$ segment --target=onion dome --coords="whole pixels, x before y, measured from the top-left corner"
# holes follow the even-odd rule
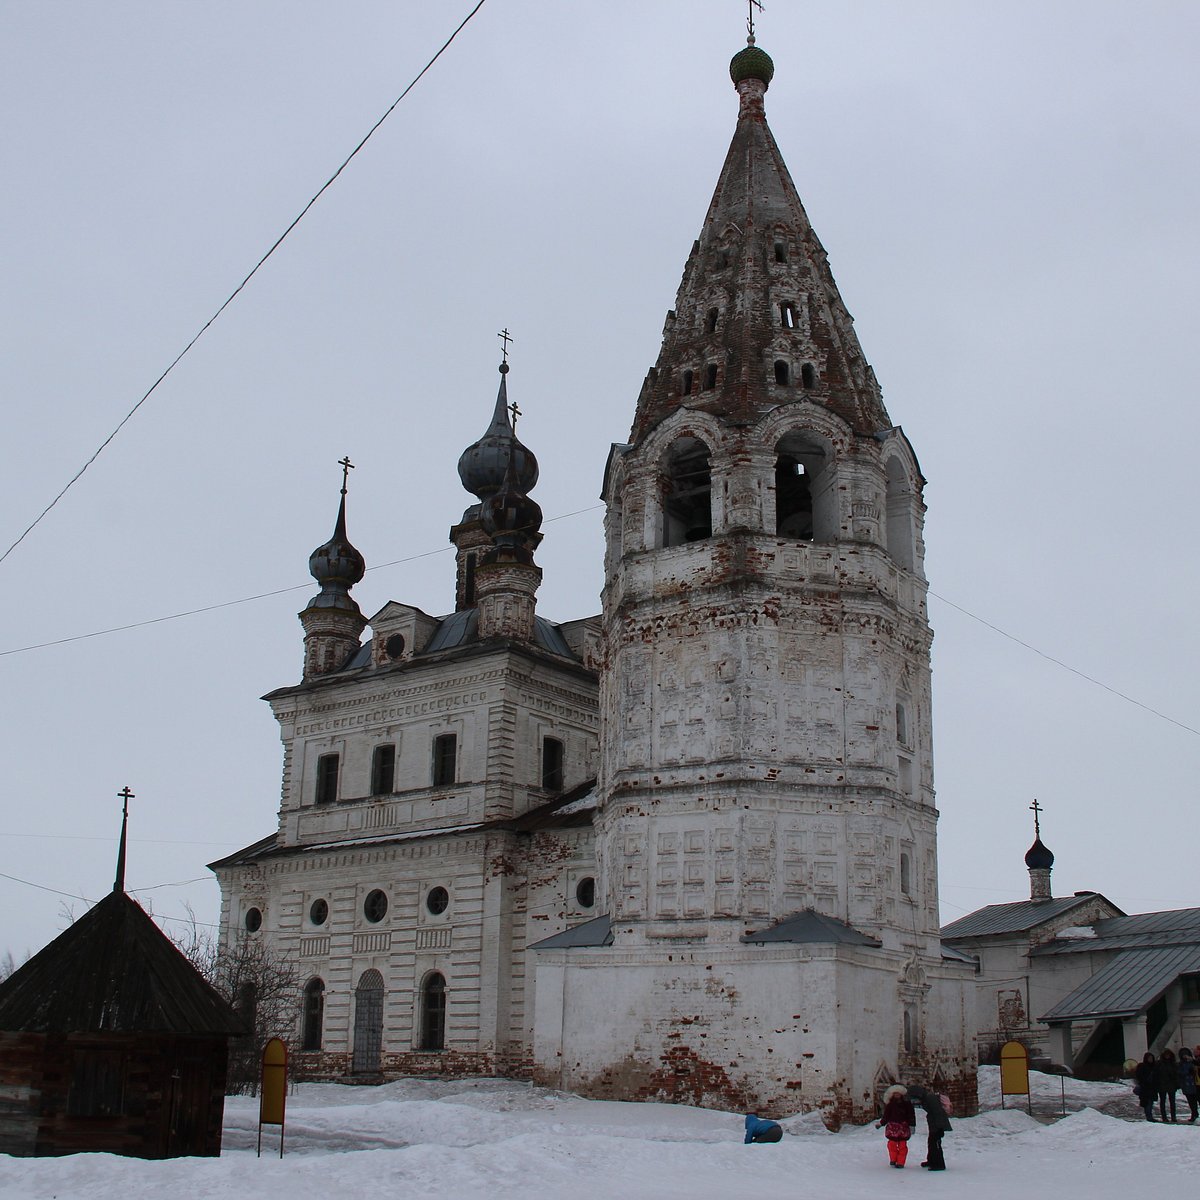
[[[514,463],[517,488],[523,494],[535,487],[539,472],[536,457],[516,437],[510,422],[506,383],[508,364],[503,362],[499,368],[501,380],[492,421],[483,437],[465,450],[458,463],[458,473],[465,489],[484,500],[500,491],[504,486],[510,459]]]
[[[1054,862],[1054,855],[1042,842],[1039,835],[1025,855],[1025,862],[1028,869],[1033,870],[1047,870],[1052,869]]]
[[[309,560],[309,572],[321,586],[321,591],[309,601],[307,608],[343,608],[358,611],[357,604],[348,594],[351,587],[363,578],[366,568],[365,560],[361,554],[349,541],[346,530],[346,489],[343,485],[334,534],[328,542],[314,550]]]
[[[730,76],[735,85],[748,78],[753,78],[762,81],[765,90],[773,78],[774,64],[769,55],[752,43],[734,55],[730,63]]]
[[[499,491],[484,500],[481,506],[481,525],[497,547],[509,547],[528,551],[537,543],[543,515],[539,505],[519,485],[515,453],[510,456],[502,486]]]

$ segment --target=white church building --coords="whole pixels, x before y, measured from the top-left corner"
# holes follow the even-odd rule
[[[734,136],[626,440],[612,448],[602,484],[607,516],[602,615],[557,626],[535,613],[541,514],[531,497],[538,465],[509,422],[505,363],[492,424],[458,463],[464,486],[478,498],[450,532],[457,551],[456,610],[441,618],[393,601],[367,622],[350,593],[365,565],[347,538],[344,488],[334,536],[309,562],[320,589],[300,616],[306,637],[303,681],[268,695],[285,743],[282,803],[275,833],[213,866],[223,889],[223,937],[260,937],[301,965],[296,1061],[308,1076],[376,1078],[396,1073],[507,1073],[606,1099],[662,1098],[778,1114],[820,1108],[830,1123],[873,1116],[882,1087],[896,1079],[935,1084],[967,1112],[975,1106],[974,968],[939,938],[928,623],[923,558],[923,480],[910,442],[891,418],[765,117],[764,100],[774,66],[752,40],[729,65],[739,104]]]

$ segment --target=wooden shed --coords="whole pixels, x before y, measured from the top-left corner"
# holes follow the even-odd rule
[[[100,1151],[146,1158],[220,1154],[229,1037],[244,1033],[240,1019],[222,997],[207,983],[136,902],[117,888],[0,985],[0,1152],[22,1156],[50,1156],[85,1151]]]

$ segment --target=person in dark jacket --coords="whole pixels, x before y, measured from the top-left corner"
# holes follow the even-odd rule
[[[1148,1051],[1134,1070],[1134,1088],[1147,1121],[1154,1122],[1153,1109],[1154,1101],[1157,1095],[1157,1070],[1154,1055]]]
[[[1156,1066],[1156,1084],[1159,1103],[1160,1120],[1165,1123],[1168,1119],[1166,1113],[1169,1100],[1170,1122],[1177,1123],[1176,1102],[1176,1095],[1179,1085],[1179,1072],[1174,1053],[1169,1049],[1163,1049]]]
[[[756,1114],[747,1114],[745,1120],[745,1131],[744,1144],[759,1143],[772,1143],[781,1141],[783,1131],[781,1126],[776,1122],[759,1118]]]
[[[894,1084],[887,1088],[883,1096],[884,1104],[881,1118],[877,1123],[877,1128],[885,1128],[890,1165],[895,1168],[903,1168],[907,1159],[908,1142],[916,1121],[913,1103],[907,1098],[906,1090],[902,1085]]]
[[[920,1165],[932,1171],[946,1170],[942,1142],[942,1138],[952,1127],[938,1092],[916,1085],[907,1087],[907,1096],[922,1107],[926,1115],[928,1134],[927,1159]]]
[[[1196,1063],[1192,1053],[1187,1047],[1183,1047],[1179,1053],[1178,1066],[1179,1086],[1189,1106],[1191,1114],[1189,1123],[1196,1123],[1198,1116],[1198,1087]]]

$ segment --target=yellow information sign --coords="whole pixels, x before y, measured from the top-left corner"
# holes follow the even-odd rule
[[[1028,1054],[1026,1047],[1021,1042],[1009,1041],[1002,1047],[1000,1055],[1000,1066],[1002,1102],[1005,1096],[1012,1095],[1030,1096]]]
[[[287,1047],[280,1038],[271,1038],[263,1049],[260,1094],[260,1109],[258,1151],[261,1156],[262,1125],[280,1125],[280,1157],[283,1157],[283,1147],[286,1101]]]

